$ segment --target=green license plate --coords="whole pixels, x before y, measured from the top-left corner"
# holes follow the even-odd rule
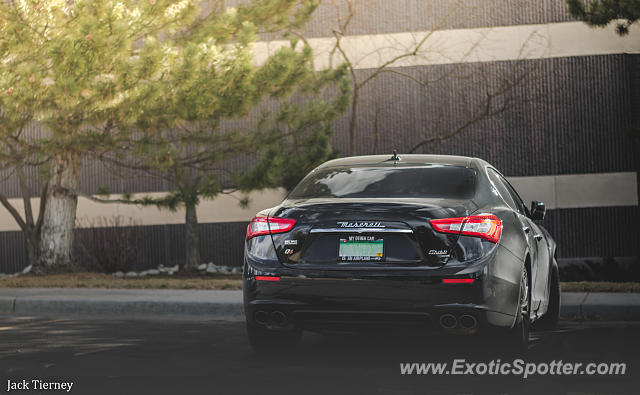
[[[377,238],[374,236],[361,236],[350,236],[346,238],[340,238],[339,240],[338,259],[343,262],[364,261],[382,261],[384,258],[384,246],[382,238]]]

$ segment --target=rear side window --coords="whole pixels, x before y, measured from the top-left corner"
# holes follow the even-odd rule
[[[510,193],[513,199],[518,207],[518,211],[522,214],[528,216],[528,209],[515,189],[503,176],[500,176],[500,178],[503,182]]]
[[[325,198],[440,198],[469,199],[473,197],[475,193],[476,172],[472,169],[458,166],[436,165],[415,167],[358,167],[321,169],[311,173],[296,186],[289,196],[290,199]]]
[[[488,174],[491,182],[507,205],[517,212],[520,208],[514,199],[512,195],[503,182],[501,175],[495,170],[489,167]]]

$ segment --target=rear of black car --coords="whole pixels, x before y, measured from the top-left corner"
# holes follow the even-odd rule
[[[470,165],[381,161],[377,163],[343,163],[325,164],[308,175],[279,206],[260,212],[248,226],[245,250],[244,290],[246,315],[249,326],[273,331],[351,329],[377,329],[386,326],[412,326],[422,329],[444,329],[450,332],[473,333],[484,325],[511,326],[513,322],[513,307],[497,294],[517,292],[512,284],[501,279],[495,261],[509,259],[498,246],[502,227],[500,219],[490,213],[477,213],[477,170]]]

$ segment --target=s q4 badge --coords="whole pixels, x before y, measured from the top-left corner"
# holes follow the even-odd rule
[[[441,250],[436,249],[432,249],[428,251],[429,256],[430,255],[445,256],[449,256],[448,250],[444,249],[439,249]]]

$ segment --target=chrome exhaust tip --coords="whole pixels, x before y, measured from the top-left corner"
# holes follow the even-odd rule
[[[282,326],[286,324],[287,322],[287,318],[285,314],[281,311],[275,311],[273,312],[272,312],[270,317],[273,324],[277,326]]]
[[[465,329],[474,329],[476,328],[478,324],[476,318],[471,315],[465,314],[460,317],[459,322],[461,327]]]
[[[255,322],[261,325],[265,325],[267,324],[268,316],[267,312],[266,312],[262,310],[259,310],[254,313],[254,318]]]
[[[452,329],[456,327],[457,325],[457,321],[456,317],[451,314],[446,313],[446,314],[441,315],[439,320],[441,327],[445,328],[446,329]]]

